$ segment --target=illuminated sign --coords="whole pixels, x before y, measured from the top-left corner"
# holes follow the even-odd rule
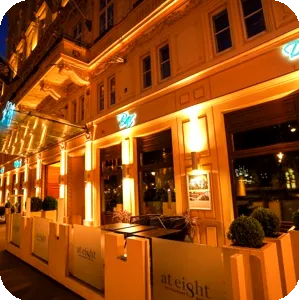
[[[5,126],[7,127],[10,126],[14,112],[15,108],[15,104],[11,103],[13,102],[8,101],[6,104],[6,106],[2,113],[2,118],[1,123]]]
[[[0,170],[0,174],[4,174],[5,170],[5,167],[1,167]]]
[[[290,60],[294,60],[299,58],[299,40],[295,40],[290,42],[285,45],[284,46],[282,52],[285,56],[287,56]]]
[[[22,165],[22,159],[21,159],[14,161],[14,165],[13,163],[14,167],[15,168],[20,168]]]
[[[117,119],[119,123],[119,128],[121,129],[126,128],[130,128],[134,126],[135,125],[136,115],[137,117],[136,113],[130,115],[128,112],[125,112],[118,115],[117,114]]]

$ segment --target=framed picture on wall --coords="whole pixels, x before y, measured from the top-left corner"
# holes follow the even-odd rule
[[[210,173],[206,171],[202,171],[198,174],[187,174],[187,185],[188,195],[189,209],[202,210],[212,210],[211,201],[210,178]]]

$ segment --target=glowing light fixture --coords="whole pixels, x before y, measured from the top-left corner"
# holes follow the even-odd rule
[[[119,129],[130,128],[134,126],[136,121],[137,114],[135,113],[130,115],[128,112],[125,112],[118,115],[117,114],[117,119],[119,123]]]
[[[285,155],[281,152],[280,151],[277,155],[279,163],[281,163],[284,156]]]
[[[290,131],[293,133],[296,132],[297,129],[293,127],[293,129],[292,127]]]
[[[284,46],[282,51],[283,55],[287,56],[289,59],[290,60],[294,60],[299,58],[299,40],[295,40],[290,42],[285,45]]]
[[[8,101],[2,113],[2,118],[1,122],[3,126],[9,127],[11,123],[13,115],[14,115],[15,108],[15,104],[11,103],[13,102]]]

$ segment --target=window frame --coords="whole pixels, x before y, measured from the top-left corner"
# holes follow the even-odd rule
[[[81,20],[77,22],[75,26],[73,26],[72,33],[73,38],[79,41],[83,41],[83,25],[82,20]],[[81,26],[81,30],[80,34],[78,34],[78,30]],[[75,29],[77,31],[77,35],[75,37],[74,33]]]
[[[151,88],[153,85],[153,70],[152,66],[153,62],[151,53],[149,52],[148,52],[142,56],[141,59],[141,82],[142,90],[146,90]],[[145,87],[144,82],[144,77],[146,73],[150,73],[151,80],[151,84],[150,85]],[[144,58],[145,60],[148,56],[150,59],[150,67],[149,71],[144,71]]]
[[[105,110],[105,86],[104,82],[100,82],[97,86],[97,94],[98,96],[97,101],[98,99],[97,104],[97,112],[99,113]],[[101,97],[101,87],[103,87],[103,97]],[[103,104],[103,108],[101,110],[101,103]],[[101,101],[102,100],[104,101]]]
[[[212,30],[211,30],[213,37],[213,42],[214,52],[216,55],[220,55],[229,51],[233,49],[234,45],[233,43],[233,39],[232,28],[230,20],[230,15],[229,10],[227,6],[222,6],[210,15],[210,19],[211,25]],[[221,51],[218,51],[218,45],[217,38],[217,34],[224,32],[224,31],[228,29],[229,29],[230,36],[231,40],[231,47]],[[214,17],[215,17],[224,11],[225,9],[227,12],[229,24],[229,26],[216,33],[215,25],[214,21]]]
[[[116,100],[116,77],[117,76],[114,75],[110,76],[108,80],[109,96],[109,107],[116,105],[117,101]],[[111,82],[114,78],[114,103],[112,103],[112,87]]]
[[[101,0],[99,2],[99,24],[99,35],[100,37],[105,35],[109,30],[114,27],[115,23],[115,1],[113,0],[104,0],[106,4],[105,5],[101,10]],[[110,19],[108,21],[108,11],[111,6],[113,7],[113,12],[112,25],[110,28],[109,25],[108,26]],[[102,15],[105,15],[105,28],[102,32],[101,27],[102,29],[101,23],[101,19]]]
[[[79,98],[80,104],[79,106],[80,110],[80,120],[81,122],[85,120],[85,96],[83,95]]]
[[[267,33],[269,28],[266,15],[266,12],[263,0],[260,0],[262,5],[262,9],[264,18],[265,27],[266,27],[264,31],[262,31],[257,34],[252,36],[253,37],[248,37],[248,35],[246,23],[246,18],[250,17],[257,13],[259,11],[256,11],[245,17],[245,16],[242,3],[243,0],[239,0],[239,6],[242,18],[243,30],[244,36],[246,41],[250,41]]]
[[[73,121],[75,125],[77,122],[78,114],[77,110],[78,110],[77,100],[73,100],[75,101],[72,101],[72,123]]]
[[[159,67],[157,68],[159,73],[159,81],[162,82],[172,77],[173,71],[172,72],[171,55],[170,44],[168,40],[167,42],[166,42],[162,44],[158,47],[158,51],[157,51]],[[170,75],[168,77],[162,78],[162,64],[164,64],[166,61],[162,63],[161,61],[161,50],[166,46],[168,46],[169,52],[169,58],[167,62],[169,61],[170,67]]]

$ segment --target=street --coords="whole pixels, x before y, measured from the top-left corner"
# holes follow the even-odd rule
[[[22,300],[37,300],[41,299],[48,300],[58,300],[62,299],[73,300],[78,300],[83,299],[62,286],[58,283],[41,273],[31,267],[14,256],[5,251],[4,252],[5,232],[5,225],[0,225],[0,277],[5,287],[16,297]]]

